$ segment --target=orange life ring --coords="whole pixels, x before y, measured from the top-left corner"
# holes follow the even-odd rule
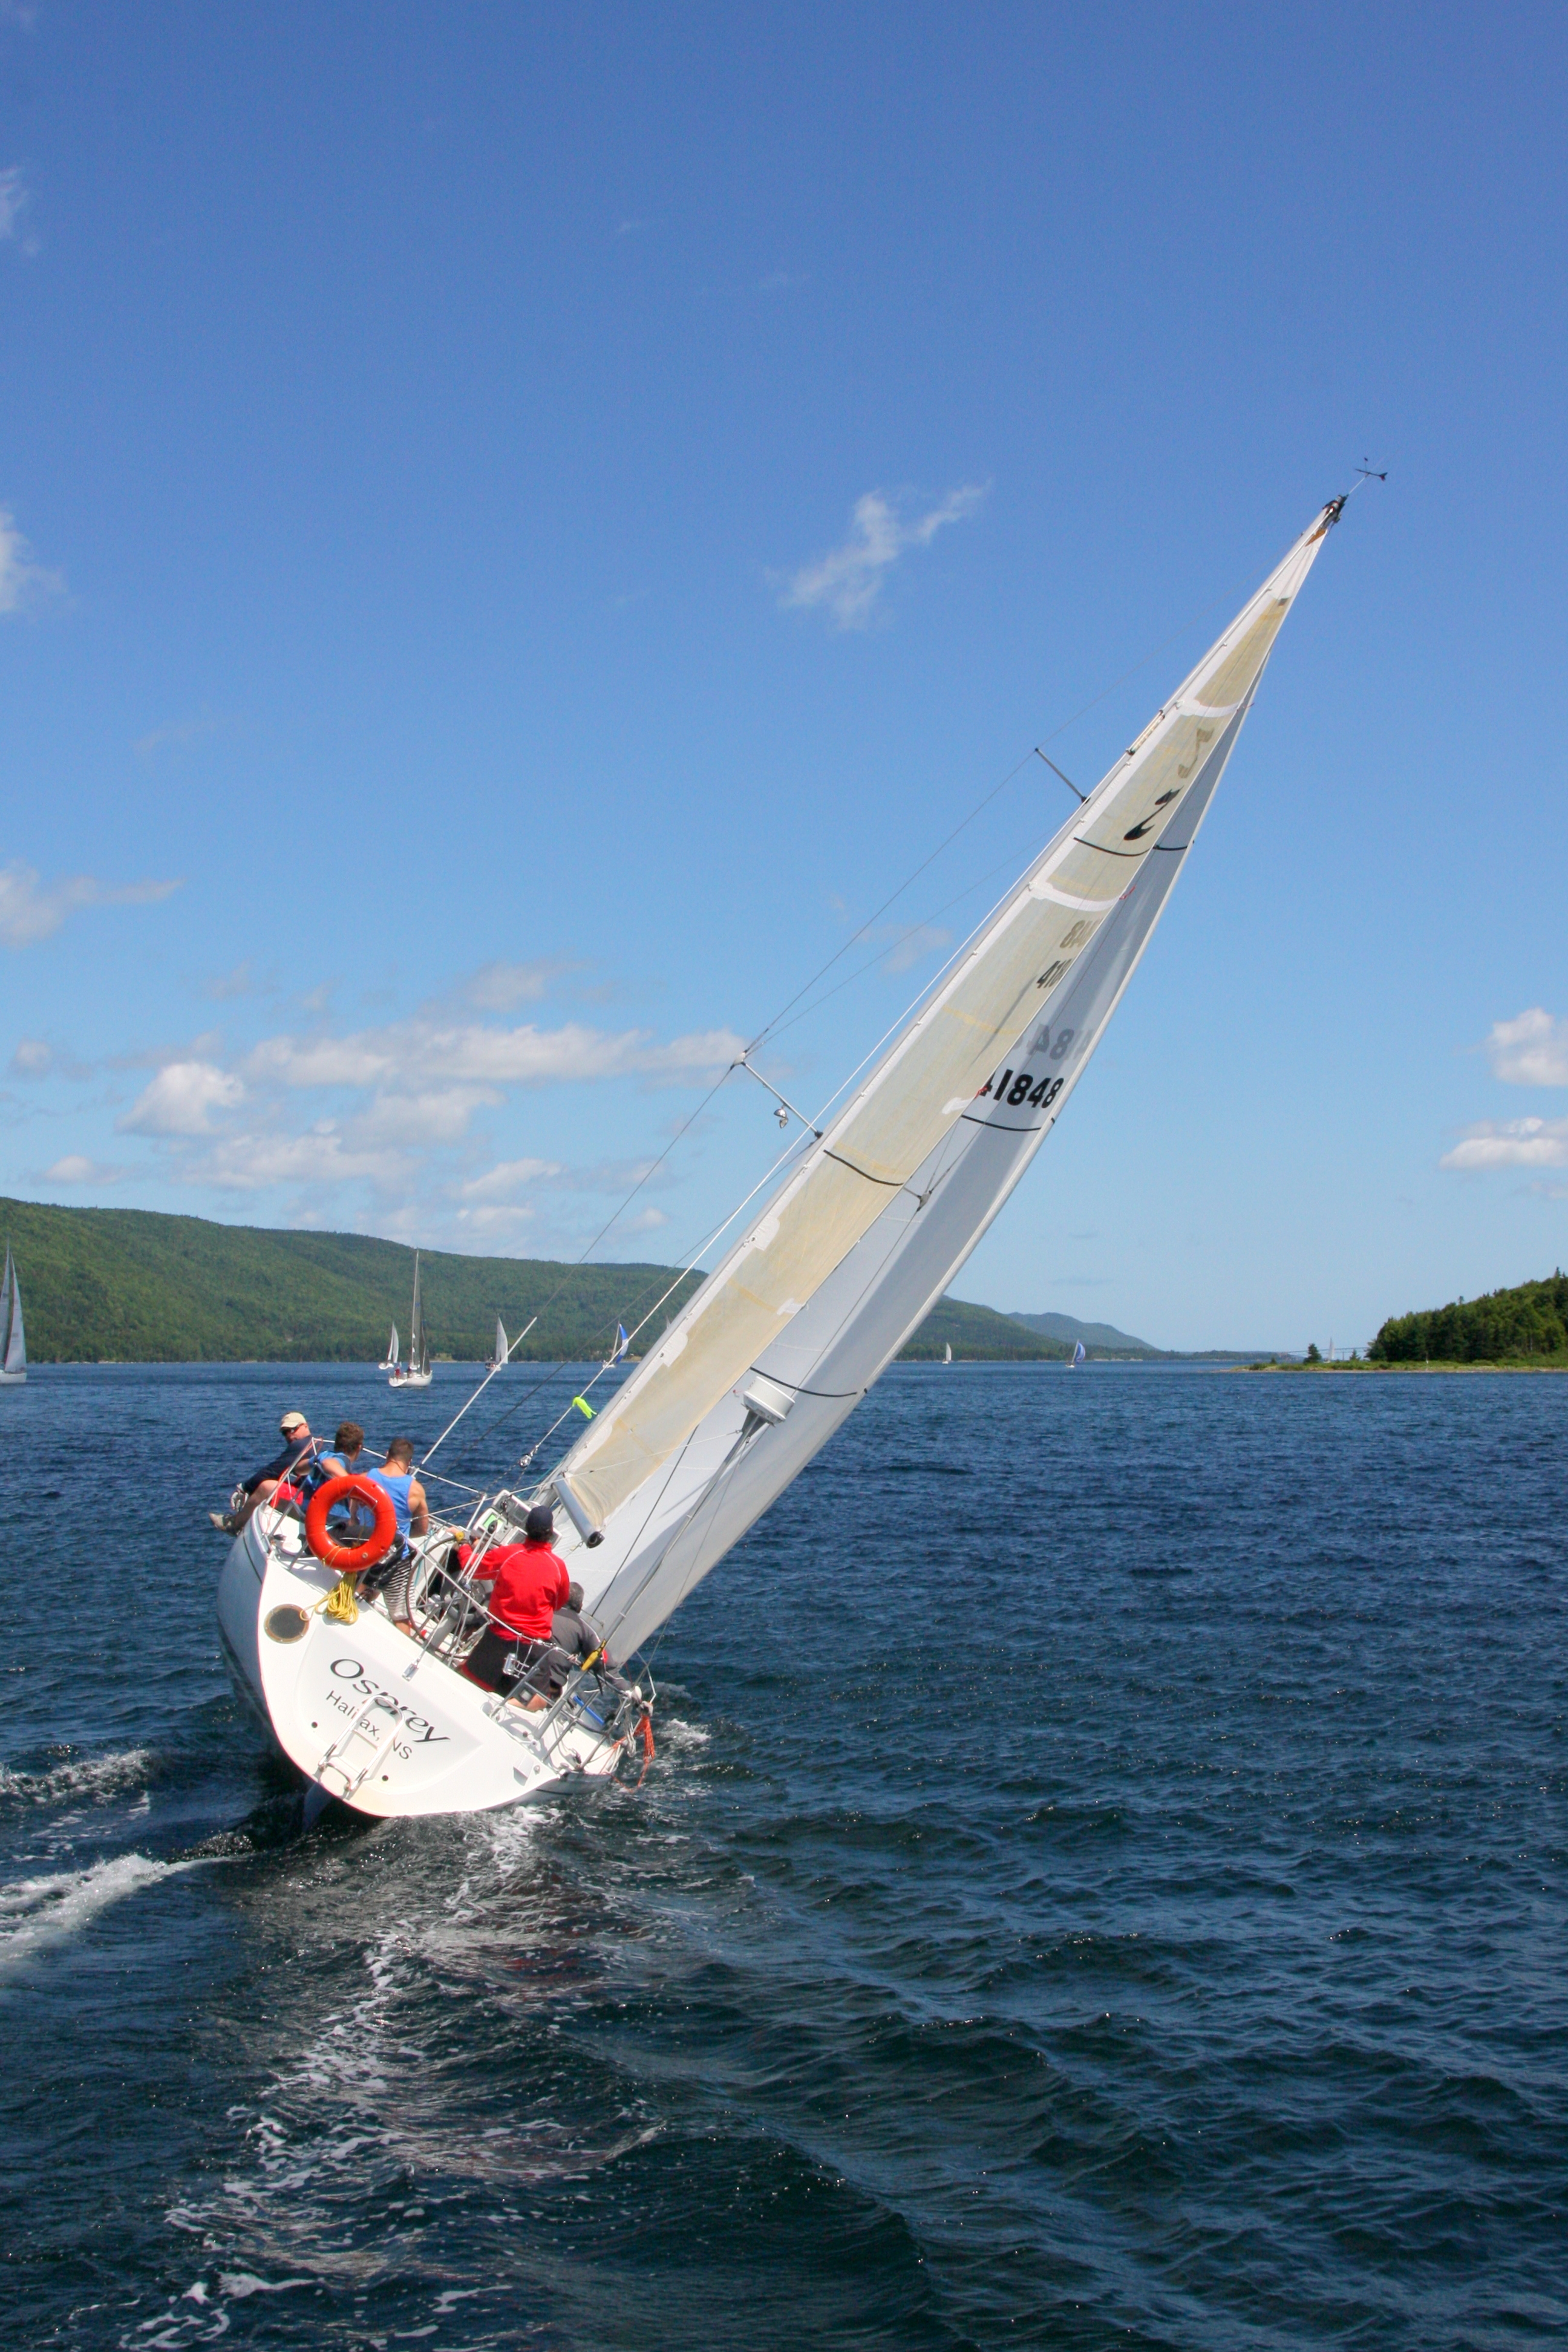
[[[397,1538],[396,1511],[391,1496],[383,1485],[364,1475],[343,1475],[328,1479],[312,1496],[306,1511],[306,1538],[311,1551],[328,1567],[339,1570],[365,1569],[379,1562],[391,1551]],[[328,1514],[336,1504],[352,1497],[370,1506],[375,1521],[371,1535],[360,1543],[345,1545],[333,1541],[327,1531]]]

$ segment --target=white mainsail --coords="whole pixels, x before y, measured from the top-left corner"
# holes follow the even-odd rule
[[[386,1360],[387,1365],[395,1366],[399,1359],[399,1335],[395,1322],[391,1328]]]
[[[497,1369],[503,1367],[509,1360],[510,1347],[502,1321],[498,1315],[497,1318],[492,1364]]]
[[[14,1384],[26,1379],[26,1360],[23,1308],[19,1277],[7,1243],[3,1275],[0,1278],[0,1347],[4,1347],[0,1363],[0,1377]]]
[[[822,1445],[947,1287],[1026,1170],[1076,1085],[1152,930],[1227,761],[1280,625],[1343,503],[1326,506],[1218,640],[989,917],[844,1108],[570,1453],[552,1484],[589,1552],[581,1570],[592,1610],[623,1657],[640,1645]]]
[[[426,1369],[427,1353],[423,1321],[420,1284],[420,1259],[416,1250],[414,1269],[408,1365],[410,1371]]]
[[[10,1327],[5,1345],[4,1370],[14,1377],[26,1372],[26,1360],[23,1303],[18,1273],[13,1265],[13,1278]]]

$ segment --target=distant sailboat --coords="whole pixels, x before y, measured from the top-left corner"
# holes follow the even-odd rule
[[[510,1358],[510,1346],[501,1318],[497,1317],[493,1351],[487,1369],[493,1372],[504,1368]]]
[[[23,1308],[18,1275],[15,1267],[10,1246],[7,1242],[0,1289],[0,1345],[4,1345],[0,1360],[0,1387],[24,1384],[27,1374]]]
[[[944,1349],[943,1363],[950,1366],[953,1361],[952,1350],[951,1343],[946,1343]]]
[[[618,1323],[616,1340],[611,1355],[606,1360],[607,1365],[612,1366],[624,1360],[629,1349],[629,1339],[624,1326]]]
[[[400,1341],[397,1328],[394,1322],[391,1328],[386,1356],[376,1369],[389,1373],[398,1368]]]
[[[388,1386],[395,1388],[420,1388],[429,1385],[432,1378],[426,1337],[423,1319],[420,1287],[419,1254],[416,1250],[414,1273],[409,1350],[406,1365],[399,1363],[389,1376]]]
[[[1084,1344],[1080,1341],[1076,1343],[1074,1352],[1068,1369],[1075,1370],[1080,1367],[1086,1360],[1086,1349]]]

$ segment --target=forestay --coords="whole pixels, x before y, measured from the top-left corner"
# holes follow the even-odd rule
[[[1146,943],[1228,758],[1281,624],[1343,501],[1323,509],[1204,658],[994,910],[848,1102],[568,1456],[553,1482],[577,1526],[601,1535],[595,1610],[624,1655],[648,1634],[820,1446],[940,1296],[993,1219],[1064,1105]]]

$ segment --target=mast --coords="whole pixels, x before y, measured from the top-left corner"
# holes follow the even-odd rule
[[[987,918],[824,1132],[566,1457],[552,1483],[598,1571],[590,1604],[624,1654],[637,1646],[825,1442],[941,1295],[994,1218],[1064,1107],[1147,943],[1233,749],[1282,623],[1343,503],[1325,506],[1220,637]]]

